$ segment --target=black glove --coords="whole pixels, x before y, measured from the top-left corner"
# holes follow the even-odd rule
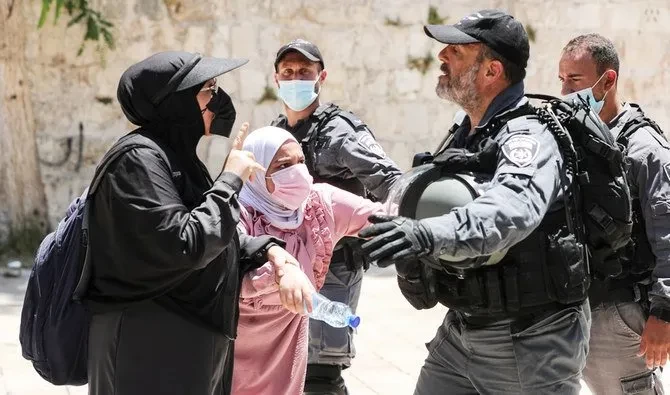
[[[369,257],[372,262],[377,261],[377,266],[384,268],[396,262],[411,258],[418,258],[426,256],[433,252],[434,244],[433,237],[431,231],[417,220],[402,217],[382,215],[373,215],[368,219],[373,224],[360,232],[359,236],[363,238],[373,238],[362,245],[362,249]]]

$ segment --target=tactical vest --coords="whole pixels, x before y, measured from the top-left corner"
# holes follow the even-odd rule
[[[315,183],[326,183],[359,196],[365,197],[367,193],[363,184],[356,178],[327,177],[318,172],[318,157],[321,150],[329,149],[332,138],[329,134],[330,130],[326,129],[327,123],[335,117],[339,117],[347,122],[352,128],[354,132],[365,131],[372,134],[366,125],[351,113],[343,110],[333,103],[322,104],[304,123],[299,126],[301,130],[306,129],[304,136],[300,142],[305,158],[305,163]],[[367,270],[369,263],[367,258],[360,248],[360,240],[356,238],[344,237],[337,243],[331,262],[344,262],[351,272],[363,268]],[[276,127],[276,121],[271,124]],[[304,134],[296,132],[299,136]]]
[[[655,256],[652,251],[645,228],[645,223],[639,198],[634,198],[633,203],[633,219],[632,242],[627,245],[622,265],[621,273],[616,277],[602,281],[595,281],[589,294],[593,306],[605,301],[616,302],[646,301],[646,286],[651,283],[651,273],[655,266]],[[647,117],[638,104],[630,103],[632,113],[615,139],[625,153],[628,149],[630,138],[639,130],[644,127],[649,127],[657,133],[662,139],[667,140],[662,130],[654,121]]]
[[[629,250],[632,252],[629,254],[630,264],[625,267],[622,276],[633,275],[633,277],[637,277],[642,274],[650,274],[655,265],[655,257],[653,253],[646,233],[644,220],[640,203],[639,198],[634,200],[633,211],[634,216],[633,231],[633,242]],[[637,104],[631,103],[633,112],[617,137],[617,143],[624,147],[624,153],[628,150],[629,141],[633,134],[643,127],[651,127],[662,139],[667,140],[663,132],[660,128],[654,121],[647,117]]]
[[[331,177],[325,176],[319,173],[317,164],[320,151],[329,147],[332,139],[326,126],[333,118],[338,117],[346,121],[352,128],[354,132],[365,131],[371,133],[365,124],[363,123],[351,113],[343,110],[333,103],[321,105],[307,121],[299,127],[307,129],[303,139],[300,141],[305,157],[305,163],[314,179],[314,183],[326,183],[360,196],[366,196],[366,191],[364,185],[356,178],[347,178]]]
[[[435,272],[437,301],[448,307],[473,316],[484,316],[492,319],[518,316],[545,309],[550,305],[568,305],[582,302],[586,297],[589,284],[588,269],[584,246],[571,228],[572,218],[568,218],[567,210],[561,208],[546,214],[540,225],[525,239],[511,248],[500,262],[494,265],[462,270],[443,266],[432,266]],[[478,132],[471,143],[472,151],[463,155],[491,155],[491,158],[480,157],[476,160],[456,160],[451,162],[461,163],[460,168],[454,168],[453,172],[469,171],[493,176],[496,169],[498,150],[489,148],[498,132],[507,124],[513,130],[515,121],[525,123],[529,119],[538,119],[533,108],[527,105],[494,117],[484,130]],[[573,206],[570,193],[564,190],[564,204]],[[453,139],[449,139],[442,144],[449,149],[453,144]],[[445,150],[435,155],[435,161],[439,163]],[[561,151],[565,148],[559,144]]]

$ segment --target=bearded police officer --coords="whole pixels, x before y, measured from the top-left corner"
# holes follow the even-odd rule
[[[622,265],[609,276],[596,275],[589,291],[593,319],[591,330],[590,350],[583,378],[595,394],[652,394],[663,393],[659,366],[665,365],[670,347],[670,204],[670,145],[657,125],[647,117],[637,104],[623,103],[618,95],[619,57],[612,42],[599,34],[585,34],[572,39],[563,50],[559,65],[559,78],[562,84],[562,93],[568,97],[579,96],[590,103],[593,109],[608,126],[619,144],[623,147],[629,164],[627,177],[633,199],[634,224],[633,229],[633,244],[628,248]]]
[[[417,282],[415,307],[430,308],[438,301],[450,308],[434,339],[428,345],[429,354],[420,373],[415,392],[422,395],[487,393],[506,394],[579,394],[580,377],[587,355],[590,316],[586,295],[586,269],[582,255],[570,254],[579,249],[572,234],[564,208],[571,200],[566,191],[568,181],[562,178],[563,158],[553,134],[542,122],[528,114],[523,82],[529,54],[528,38],[522,24],[506,13],[495,10],[483,10],[465,17],[454,25],[431,25],[424,27],[427,35],[446,45],[439,55],[442,73],[436,88],[437,95],[461,106],[466,115],[452,130],[446,149],[435,156],[447,169],[472,171],[488,181],[477,186],[478,198],[441,216],[417,220],[404,217],[373,216],[370,221],[376,223],[360,233],[361,237],[372,238],[363,244],[364,251],[382,267],[395,263],[399,273],[408,283]],[[439,265],[431,270],[436,280],[429,285],[423,269],[438,255],[447,255],[455,259],[467,258],[461,266]],[[504,257],[493,260],[485,258],[506,250]],[[552,278],[554,273],[565,274],[566,282]],[[569,265],[560,257],[577,258]],[[562,235],[558,243],[550,243],[558,234]],[[434,288],[434,297],[427,293]]]
[[[366,125],[354,115],[332,103],[321,104],[319,98],[322,86],[327,76],[323,58],[317,46],[305,40],[297,39],[280,48],[275,59],[275,80],[279,88],[279,95],[285,105],[285,115],[281,115],[271,124],[288,130],[301,142],[307,165],[316,182],[325,182],[353,193],[379,201],[384,200],[391,185],[401,174],[396,164],[387,156]],[[351,328],[335,328],[316,320],[310,320],[309,356],[305,389],[305,394],[343,394],[347,393],[341,373],[342,369],[349,367],[355,354]],[[328,274],[320,293],[333,300],[345,303],[355,310],[360,294],[363,269],[366,263],[357,239],[345,239],[335,247]]]

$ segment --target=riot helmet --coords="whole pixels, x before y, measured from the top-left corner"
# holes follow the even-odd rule
[[[445,215],[454,209],[465,206],[481,195],[491,180],[491,176],[477,173],[470,173],[450,174],[444,171],[443,166],[427,163],[413,168],[398,179],[389,192],[386,209],[390,215],[397,215],[415,219],[420,219]],[[439,255],[432,263],[437,265],[439,269],[449,271],[453,269],[467,269],[496,264],[502,260],[508,249],[504,249],[491,255],[471,258],[456,257],[446,254]]]

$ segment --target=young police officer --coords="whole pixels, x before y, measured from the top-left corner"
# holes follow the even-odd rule
[[[663,393],[658,367],[665,364],[670,346],[670,203],[670,145],[657,125],[647,117],[636,104],[622,102],[618,95],[619,59],[613,43],[602,35],[588,34],[573,38],[564,48],[559,65],[559,78],[562,84],[562,94],[572,97],[578,95],[589,102],[592,108],[609,127],[618,143],[623,147],[628,165],[627,177],[633,200],[634,223],[633,230],[634,245],[629,248],[620,266],[611,270],[608,276],[595,275],[589,293],[592,315],[590,350],[583,378],[595,394]]]
[[[297,39],[281,47],[277,53],[275,63],[275,80],[279,88],[279,95],[285,106],[285,115],[281,115],[271,124],[285,129],[292,133],[301,143],[309,170],[316,182],[325,182],[353,193],[380,201],[384,200],[391,185],[402,174],[397,166],[386,154],[365,124],[353,114],[340,108],[333,103],[320,103],[320,93],[327,76],[322,55],[316,45],[304,40]],[[309,356],[305,389],[305,394],[347,394],[341,374],[342,369],[350,366],[355,353],[352,338],[352,331],[348,328],[334,328],[319,321],[310,320]],[[320,292],[329,298],[347,304],[355,310],[359,299],[365,258],[356,239],[348,239],[339,243],[335,248],[325,283]]]

